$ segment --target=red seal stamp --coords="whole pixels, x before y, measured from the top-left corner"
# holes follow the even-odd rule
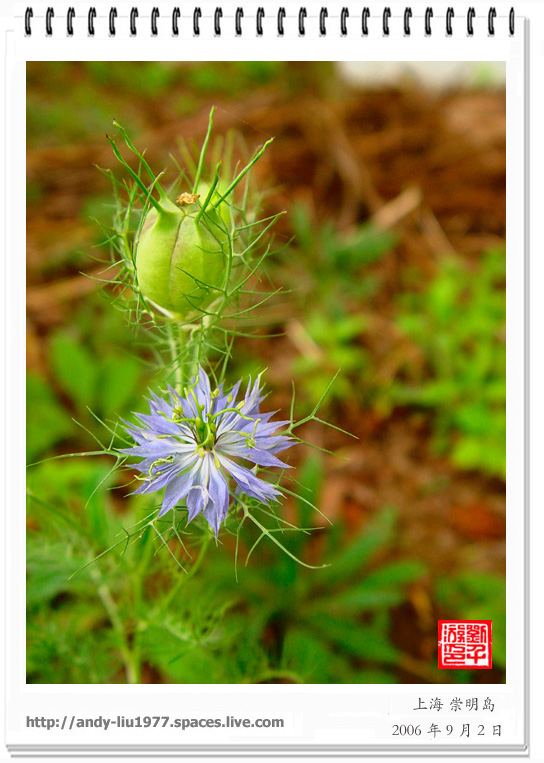
[[[488,669],[492,667],[492,620],[438,620],[438,668],[445,669],[457,668]]]

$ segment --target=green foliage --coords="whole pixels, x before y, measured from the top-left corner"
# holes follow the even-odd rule
[[[268,653],[268,672],[259,680],[285,677],[292,681],[310,683],[395,682],[394,668],[402,662],[402,652],[392,643],[391,616],[392,609],[406,601],[407,587],[424,576],[425,567],[415,559],[389,560],[387,556],[395,537],[396,515],[392,509],[386,509],[376,516],[358,537],[345,545],[345,528],[338,521],[331,530],[323,530],[320,542],[322,556],[331,564],[322,570],[310,570],[297,564],[292,558],[281,554],[260,552],[258,559],[254,556],[251,569],[239,568],[237,582],[228,577],[224,559],[210,559],[205,572],[207,579],[220,580],[226,595],[239,597],[238,609],[244,610],[246,620],[252,623],[253,638],[260,649],[274,636],[275,642],[274,653]],[[303,487],[297,507],[299,525],[308,519],[308,507],[304,500],[319,501],[323,477],[319,456],[311,455],[302,467],[300,475]],[[306,560],[313,552],[313,543],[307,534],[284,532],[283,542],[292,553]],[[242,540],[250,542],[246,534]]]
[[[27,375],[27,458],[30,463],[46,454],[54,447],[78,438],[82,449],[89,447],[108,434],[99,418],[117,421],[119,417],[126,417],[140,396],[140,391],[149,375],[143,362],[129,353],[134,334],[126,328],[119,313],[104,314],[98,302],[93,306],[92,301],[75,316],[74,325],[70,330],[61,329],[51,334],[48,346],[50,373],[49,379],[32,372]]]
[[[192,89],[198,93],[215,94],[220,93],[223,98],[227,95],[234,97],[244,94],[249,88],[253,88],[268,84],[282,74],[287,72],[288,67],[285,62],[263,61],[238,61],[223,63],[220,68],[213,62],[209,62],[193,67],[189,67],[186,76],[186,80]]]
[[[199,526],[183,533],[184,552],[177,546],[185,571],[166,561],[162,551],[167,535],[160,536],[147,524],[141,522],[139,534],[124,534],[154,507],[150,496],[126,497],[127,488],[118,486],[118,478],[106,459],[96,458],[45,462],[29,470],[27,615],[28,619],[27,646],[29,681],[41,683],[102,683],[141,680],[141,666],[156,670],[163,680],[178,683],[246,683],[282,680],[312,683],[395,682],[395,669],[403,655],[391,640],[391,610],[406,599],[406,588],[426,571],[416,560],[387,560],[395,534],[395,512],[387,510],[378,515],[357,539],[345,546],[345,530],[340,524],[324,532],[323,557],[331,560],[330,566],[318,571],[303,567],[271,545],[253,558],[251,567],[238,567],[238,583],[234,577],[231,550],[215,547],[199,570],[208,543]],[[305,462],[299,475],[304,483],[296,508],[301,524],[311,517],[310,503],[319,502],[323,480],[322,460],[314,453]],[[316,553],[310,534],[281,532],[286,548],[305,559]],[[238,542],[247,549],[255,542],[256,529],[248,524]]]
[[[106,683],[141,680],[140,667],[142,660],[159,669],[173,681],[188,682],[222,681],[225,674],[224,657],[239,629],[234,618],[230,621],[228,635],[223,626],[224,615],[233,604],[198,585],[185,588],[190,576],[175,566],[165,566],[163,556],[157,554],[164,541],[149,525],[140,524],[141,530],[130,540],[123,527],[132,525],[153,506],[149,498],[141,496],[123,500],[127,488],[116,490],[116,477],[106,459],[93,459],[43,463],[30,469],[28,481],[28,551],[27,605],[28,613],[27,649],[29,680],[41,683]],[[187,536],[187,554],[198,551],[198,540]]]
[[[354,306],[354,299],[361,300],[369,297],[379,286],[379,279],[368,268],[390,252],[395,245],[396,239],[395,234],[378,229],[370,223],[360,225],[349,233],[340,235],[331,220],[316,225],[305,205],[294,206],[291,216],[297,250],[297,262],[307,278],[311,276],[311,282],[303,291],[310,291],[332,309],[348,305]],[[295,279],[300,278],[298,269],[295,273]]]
[[[73,573],[87,564],[95,551],[102,550],[103,536],[119,530],[118,525],[114,526],[112,506],[106,489],[109,467],[105,462],[72,460],[60,467],[58,462],[44,463],[29,470],[28,482],[27,593],[27,653],[29,680],[47,683],[81,682],[88,683],[111,681],[117,668],[112,633],[106,626],[105,613],[88,570],[73,578]]]
[[[231,612],[232,603],[219,597],[214,589],[206,590],[196,578],[189,589],[182,590],[176,600],[176,608],[171,607],[161,618],[150,616],[149,621],[142,624],[139,637],[143,656],[173,682],[180,683],[228,683],[229,674],[232,670],[229,666],[229,657],[238,650],[236,642],[240,636],[241,624],[235,614]],[[224,618],[228,614],[228,623]]]
[[[164,96],[166,92],[183,81],[183,72],[175,63],[161,62],[138,62],[135,67],[133,62],[87,61],[84,65],[92,83],[101,87],[106,87],[117,91],[154,99]]]
[[[56,397],[43,377],[34,373],[27,373],[27,397],[26,445],[28,461],[33,461],[42,454],[73,433],[74,425],[69,416]]]
[[[506,477],[506,404],[505,290],[505,254],[503,248],[488,251],[477,270],[472,270],[460,260],[444,260],[436,277],[423,293],[402,294],[398,324],[399,329],[416,344],[420,352],[420,363],[407,364],[391,391],[392,399],[399,404],[420,406],[433,411],[433,424],[436,446],[442,452],[448,452],[456,466],[463,469],[477,469],[494,476]]]
[[[297,249],[296,263],[285,277],[292,279],[295,296],[302,302],[310,300],[319,306],[291,326],[290,335],[300,353],[292,366],[297,385],[308,404],[313,405],[330,378],[340,370],[328,400],[328,404],[351,399],[359,395],[371,370],[369,356],[362,344],[368,325],[368,319],[360,308],[361,303],[370,298],[379,288],[380,280],[370,267],[381,260],[394,247],[395,237],[390,233],[378,230],[370,224],[363,224],[347,235],[339,235],[331,220],[316,226],[305,206],[296,206],[291,214]]]
[[[113,116],[139,133],[156,125],[158,120],[173,121],[184,115],[192,116],[208,106],[211,96],[239,98],[258,88],[272,86],[294,91],[309,87],[315,92],[321,90],[331,79],[334,69],[330,62],[310,62],[301,68],[281,62],[260,61],[204,62],[195,65],[190,62],[62,61],[41,61],[27,65],[27,134],[29,146],[64,145],[84,140],[96,143],[109,128]],[[331,87],[338,87],[335,76]]]
[[[313,402],[326,382],[337,370],[341,372],[332,392],[331,401],[365,399],[369,405],[377,404],[383,412],[397,405],[414,405],[430,411],[435,444],[439,452],[449,453],[455,466],[462,469],[477,469],[493,476],[505,477],[506,394],[505,305],[505,252],[501,247],[485,253],[478,268],[471,268],[460,259],[445,259],[440,264],[439,272],[423,289],[403,292],[398,297],[399,312],[395,321],[401,335],[415,345],[416,352],[399,352],[399,369],[394,383],[385,385],[374,374],[373,358],[365,346],[371,320],[370,301],[380,288],[380,278],[372,265],[386,255],[394,245],[394,237],[365,225],[348,236],[339,235],[330,221],[316,227],[305,207],[294,208],[292,217],[297,245],[297,264],[292,266],[293,285],[298,284],[302,299],[315,301],[320,308],[290,326],[290,335],[300,353],[292,366],[298,386],[307,400]]]
[[[298,382],[297,386],[309,403],[315,404],[330,379],[341,369],[341,373],[335,382],[327,401],[328,405],[332,405],[335,401],[344,401],[354,396],[358,386],[357,381],[362,373],[368,369],[369,361],[366,351],[357,342],[366,325],[365,316],[341,314],[335,321],[319,310],[310,314],[304,323],[297,326],[299,345],[304,350],[295,359],[292,366],[293,373]]]
[[[79,409],[94,405],[98,379],[98,369],[93,357],[84,346],[76,337],[66,332],[54,334],[51,340],[50,349],[50,359],[56,379],[65,392]]]
[[[140,389],[143,373],[142,363],[132,356],[118,354],[110,348],[106,348],[101,355],[90,349],[82,338],[70,332],[60,331],[52,335],[50,350],[50,357],[55,379],[63,393],[67,395],[78,413],[83,414],[89,408],[95,413],[101,416],[119,414],[127,410],[128,404],[136,400],[136,392]]]

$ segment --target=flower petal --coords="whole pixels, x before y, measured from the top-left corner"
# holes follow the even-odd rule
[[[199,404],[204,407],[204,411],[206,414],[211,411],[212,406],[211,395],[211,388],[209,378],[205,371],[199,366],[197,377],[197,383],[194,389],[195,394]]]
[[[231,474],[241,491],[247,495],[267,504],[271,500],[277,500],[275,496],[280,495],[278,490],[269,483],[262,480],[247,468],[239,465],[224,456],[218,454],[218,458],[223,468]]]
[[[186,496],[192,485],[194,477],[199,467],[198,456],[195,456],[196,460],[195,464],[188,469],[167,482],[165,492],[161,509],[158,515],[158,518],[162,517],[169,511],[181,500]]]
[[[230,497],[227,483],[217,467],[212,463],[210,468],[208,493],[210,500],[203,513],[206,518],[216,537],[217,537],[220,525],[227,516]]]

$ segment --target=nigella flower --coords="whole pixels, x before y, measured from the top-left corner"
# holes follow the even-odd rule
[[[221,385],[212,392],[208,375],[200,368],[193,384],[180,396],[170,387],[168,400],[151,393],[149,401],[150,414],[137,414],[140,423],[136,425],[127,424],[126,429],[138,445],[120,451],[143,459],[134,467],[142,473],[143,484],[134,492],[147,493],[166,488],[158,517],[162,517],[182,500],[186,501],[189,522],[202,512],[216,536],[227,515],[230,498],[230,477],[235,481],[237,494],[241,493],[265,503],[276,500],[279,492],[275,487],[257,476],[255,467],[288,467],[273,454],[290,447],[291,438],[273,433],[288,421],[270,422],[273,413],[260,413],[263,396],[259,377],[252,385],[249,381],[244,398],[236,402],[240,381],[227,394]]]

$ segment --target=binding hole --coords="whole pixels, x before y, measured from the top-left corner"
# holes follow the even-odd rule
[[[193,14],[193,32],[194,36],[200,36],[200,28],[199,24],[202,12],[200,7],[195,7]]]
[[[340,28],[342,37],[347,35],[347,27],[346,20],[349,16],[349,11],[348,7],[343,7],[341,12],[340,21]]]
[[[490,37],[495,35],[494,23],[497,13],[495,7],[490,7],[488,14],[488,33]]]
[[[138,9],[135,7],[133,7],[130,12],[130,21],[129,25],[130,27],[130,36],[137,36],[136,19],[139,15]]]
[[[473,21],[475,17],[475,11],[474,7],[469,7],[467,14],[467,32],[468,36],[473,36],[474,32]]]
[[[25,18],[24,22],[25,30],[25,35],[27,36],[31,36],[32,32],[30,22],[30,20],[33,16],[33,12],[32,8],[27,7],[25,11]]]
[[[174,7],[172,14],[172,32],[173,36],[179,36],[179,24],[178,24],[181,14],[179,7]]]
[[[512,7],[509,13],[509,32],[510,36],[513,36],[515,32],[515,11],[513,7]]]
[[[52,24],[51,19],[55,16],[53,7],[48,7],[46,13],[45,19],[46,33],[47,37],[52,35]]]
[[[221,31],[220,20],[223,16],[223,12],[221,8],[217,6],[214,13],[214,33],[217,37],[221,35]]]
[[[265,15],[264,7],[260,7],[257,9],[256,20],[256,30],[258,36],[263,36],[263,31],[262,20]]]
[[[151,15],[151,32],[152,36],[157,36],[158,32],[157,23],[157,18],[160,17],[160,12],[158,7],[153,7]]]
[[[75,16],[75,11],[74,7],[69,7],[67,13],[67,36],[73,36],[74,32],[73,25],[73,20]]]
[[[328,11],[326,7],[322,7],[320,11],[319,20],[319,32],[321,36],[326,36],[326,27],[325,20],[328,16]]]
[[[368,30],[368,19],[370,15],[370,11],[368,7],[364,7],[366,8],[363,8],[361,20],[362,24],[362,35],[364,36],[368,36],[369,31]]]
[[[407,7],[404,12],[404,35],[406,36],[410,36],[411,32],[410,27],[410,19],[412,16],[412,12],[411,8]]]
[[[305,35],[305,20],[307,15],[307,11],[305,7],[301,7],[299,11],[298,20],[298,29],[300,37]]]
[[[109,32],[110,36],[115,36],[116,32],[115,25],[115,19],[117,16],[117,10],[115,7],[111,7],[113,8],[110,8],[109,17]]]
[[[277,21],[278,35],[283,37],[284,33],[284,20],[286,15],[286,11],[284,7],[280,7],[278,11]]]
[[[94,20],[96,19],[97,12],[95,7],[90,7],[88,13],[88,36],[95,36]]]
[[[238,7],[235,14],[235,32],[236,36],[241,36],[242,32],[241,23],[241,18],[243,18],[244,14],[243,8]]]
[[[383,12],[382,24],[383,26],[383,36],[389,36],[390,31],[389,28],[389,20],[391,16],[391,9],[388,7],[386,7]]]
[[[432,8],[428,7],[425,12],[425,36],[431,36],[432,32],[431,25],[430,21],[434,14]]]
[[[454,10],[451,6],[447,9],[446,16],[446,35],[451,37],[452,33],[452,19],[454,16]]]

